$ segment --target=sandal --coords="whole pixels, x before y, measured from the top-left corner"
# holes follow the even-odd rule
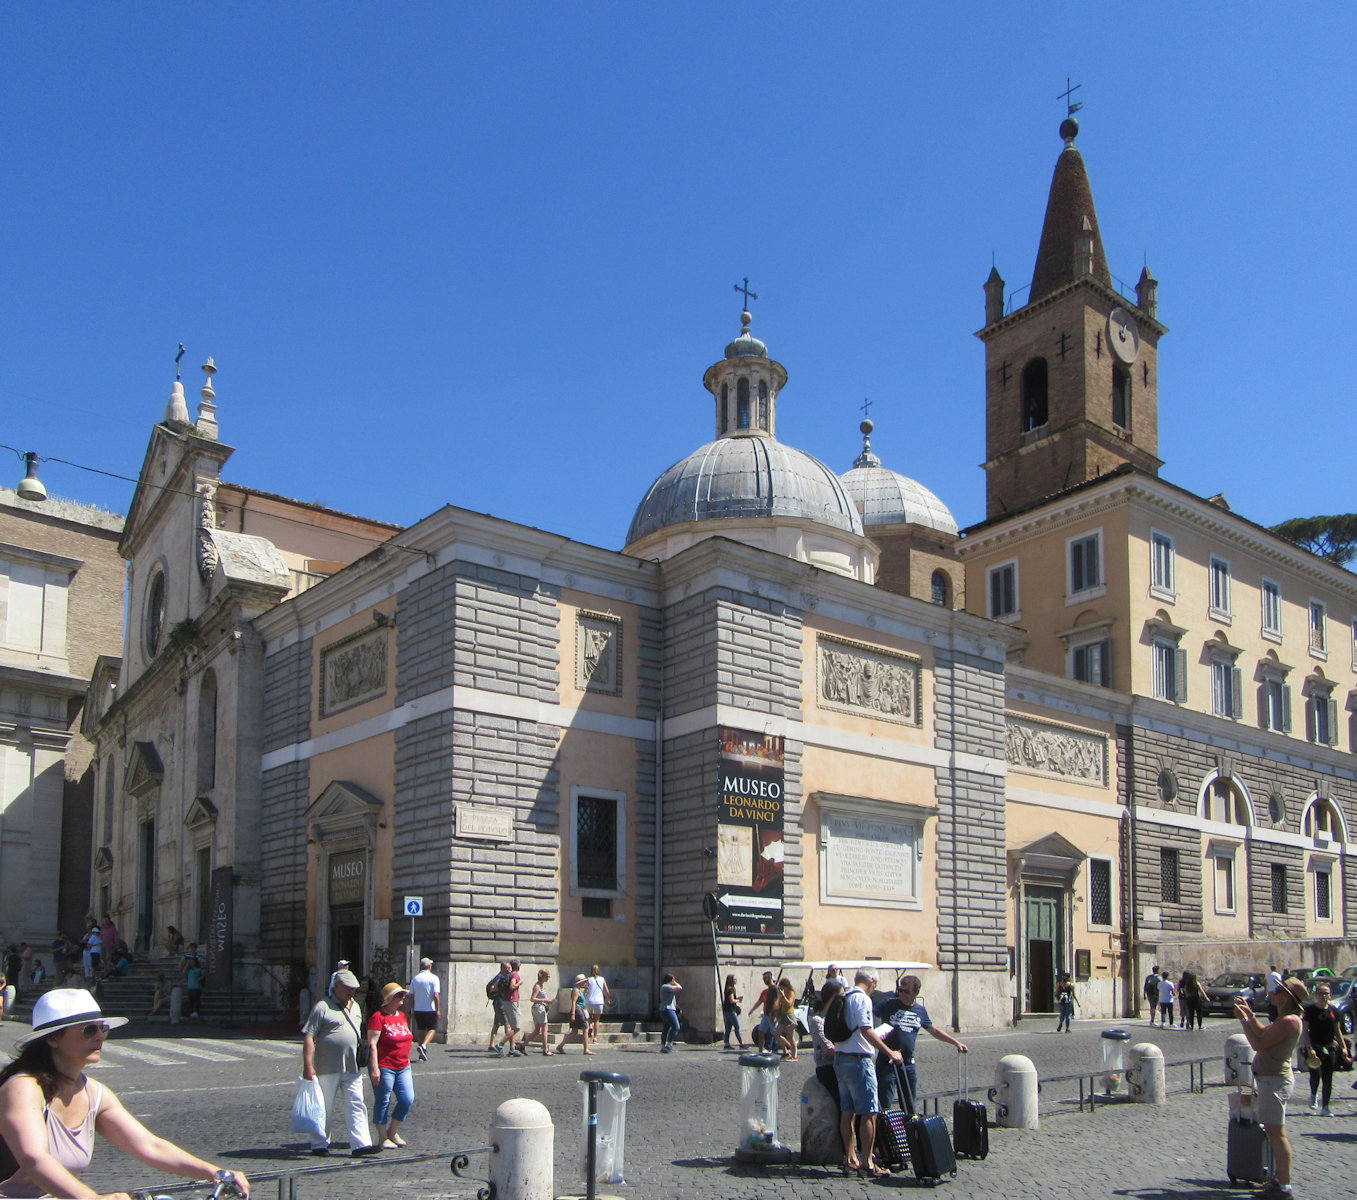
[[[859,1176],[865,1179],[878,1179],[890,1175],[890,1171],[877,1167],[874,1163],[866,1167],[859,1167],[858,1172]]]
[[[544,1056],[554,1056],[556,1052],[551,1050],[543,1051]]]

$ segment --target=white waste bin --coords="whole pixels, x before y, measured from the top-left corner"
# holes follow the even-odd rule
[[[765,1163],[790,1161],[792,1151],[779,1143],[777,1102],[781,1060],[775,1054],[751,1053],[739,1057],[741,1072],[741,1094],[739,1110],[739,1138],[734,1157],[742,1161]]]

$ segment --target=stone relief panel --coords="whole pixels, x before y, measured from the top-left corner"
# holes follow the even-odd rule
[[[623,627],[621,619],[613,616],[582,611],[577,614],[576,629],[576,685],[581,691],[616,696],[622,695],[622,637]]]
[[[1063,726],[1009,716],[1006,720],[1006,755],[1008,766],[1018,772],[1068,779],[1108,787],[1109,769],[1108,737]]]
[[[387,629],[374,627],[341,640],[321,652],[321,716],[332,715],[385,694],[387,682]]]
[[[921,659],[882,650],[822,634],[817,637],[817,696],[820,707],[916,726],[921,723]]]

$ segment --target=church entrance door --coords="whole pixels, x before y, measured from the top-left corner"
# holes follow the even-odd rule
[[[1057,965],[1064,960],[1062,906],[1063,894],[1060,888],[1029,885],[1025,890],[1025,929],[1027,956],[1027,1002],[1025,1011],[1035,1013],[1053,1013]]]

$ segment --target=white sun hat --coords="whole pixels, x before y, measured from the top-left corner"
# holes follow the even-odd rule
[[[34,1005],[31,1018],[31,1032],[16,1040],[15,1046],[21,1049],[31,1043],[70,1027],[99,1022],[115,1028],[128,1024],[126,1017],[105,1017],[94,997],[87,989],[51,989],[41,996]]]

